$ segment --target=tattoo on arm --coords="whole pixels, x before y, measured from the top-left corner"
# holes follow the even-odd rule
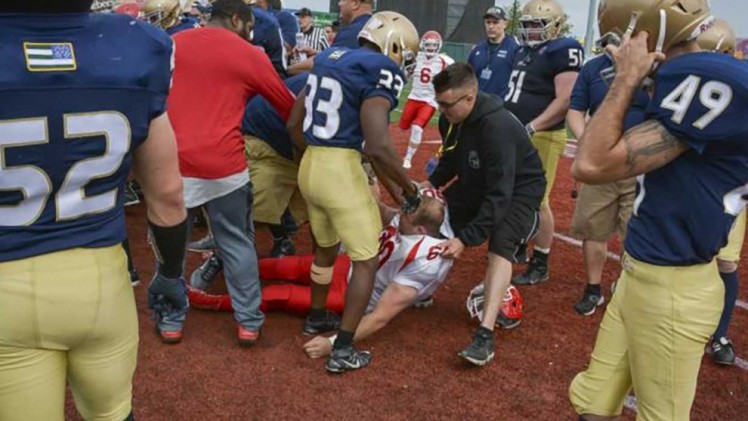
[[[626,156],[627,172],[629,176],[633,176],[654,170],[663,166],[672,161],[688,149],[688,146],[672,134],[656,120],[649,120],[625,132],[622,140],[626,149]]]

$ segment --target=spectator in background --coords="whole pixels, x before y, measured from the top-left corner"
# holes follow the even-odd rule
[[[307,57],[311,57],[315,55],[319,52],[330,46],[330,41],[324,29],[314,25],[314,19],[312,12],[309,8],[302,8],[295,14],[298,16],[300,31],[304,35],[305,43],[305,48],[299,48],[297,45],[297,50],[301,53],[305,53]]]
[[[276,17],[261,7],[254,0],[244,1],[248,4],[254,4],[253,11],[255,19],[253,33],[250,40],[252,44],[263,49],[269,58],[279,76],[284,79],[287,75],[287,51],[284,46],[280,25]]]
[[[504,9],[497,7],[490,7],[484,15],[484,23],[487,39],[475,46],[468,59],[468,63],[472,66],[478,79],[480,91],[498,95],[503,98],[507,91],[515,53],[518,48],[518,44],[514,37],[506,35],[507,18]]]
[[[235,311],[234,316],[238,325],[237,336],[240,345],[252,345],[258,338],[265,316],[260,310],[261,295],[252,219],[252,187],[247,169],[241,125],[243,115],[247,101],[258,93],[269,100],[282,118],[288,117],[294,97],[276,74],[268,58],[248,43],[254,22],[252,9],[241,0],[218,0],[213,3],[212,15],[206,27],[183,32],[175,36],[175,69],[172,88],[168,101],[169,116],[176,132],[181,174],[184,182],[185,204],[188,209],[204,206],[209,217],[218,253],[223,258],[226,283]]]
[[[282,1],[280,0],[249,0],[247,3],[254,5],[263,9],[275,17],[279,24],[283,41],[285,44],[286,50],[290,51],[296,44],[295,34],[299,32],[299,26],[297,20],[292,13],[283,10]]]
[[[334,43],[335,37],[337,32],[335,28],[335,22],[339,22],[337,21],[336,21],[332,23],[334,24],[329,24],[324,26],[323,28],[326,35],[328,39],[328,44],[331,45]]]

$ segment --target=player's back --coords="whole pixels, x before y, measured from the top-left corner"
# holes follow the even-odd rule
[[[0,50],[4,59],[0,71],[0,262],[18,259],[78,247],[105,247],[125,240],[122,187],[130,169],[133,150],[147,138],[150,121],[163,113],[171,76],[171,41],[163,31],[123,15],[70,14],[66,15],[0,15]]]
[[[328,48],[314,58],[314,68],[307,81],[306,117],[303,126],[307,143],[316,146],[329,146],[361,150],[363,141],[363,134],[360,121],[360,107],[366,99],[381,96],[388,100],[392,109],[396,108],[404,83],[402,73],[395,63],[387,56],[366,48],[351,50],[344,48]]]
[[[657,72],[654,95],[647,110],[646,118],[658,120],[674,137],[690,146],[689,150],[664,167],[639,177],[639,186],[626,241],[626,250],[636,258],[653,264],[677,266],[710,262],[725,243],[734,219],[746,205],[748,190],[748,121],[745,116],[748,105],[748,65],[724,54],[702,52],[687,54],[665,62]]]

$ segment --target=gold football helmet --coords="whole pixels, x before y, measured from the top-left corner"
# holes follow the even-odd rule
[[[556,0],[530,0],[522,9],[519,19],[520,28],[519,29],[520,40],[524,45],[535,46],[558,37],[562,26],[565,20],[565,15],[563,10]]]
[[[368,21],[358,35],[358,39],[363,39],[370,42],[379,47],[381,53],[388,56],[397,64],[402,67],[415,60],[415,57],[419,47],[420,40],[417,30],[408,18],[399,13],[390,11],[382,11],[374,14]]]
[[[621,37],[627,33],[633,36],[641,31],[645,31],[649,33],[648,43],[649,51],[667,51],[670,47],[685,41],[695,40],[701,33],[708,29],[713,19],[710,13],[709,0],[600,0],[598,15],[599,30],[601,35],[612,33]]]
[[[167,29],[179,23],[180,16],[182,13],[182,8],[179,0],[146,0],[142,8],[143,19],[147,21],[152,25]]]
[[[737,42],[735,33],[726,21],[721,19],[716,19],[710,28],[700,35],[697,41],[700,46],[703,50],[719,52],[731,55],[734,55],[737,47]]]

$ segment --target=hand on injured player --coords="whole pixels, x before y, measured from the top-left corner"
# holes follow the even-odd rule
[[[309,358],[319,358],[328,356],[331,353],[333,341],[330,340],[330,338],[322,336],[317,336],[307,342],[303,346],[304,350]]]

